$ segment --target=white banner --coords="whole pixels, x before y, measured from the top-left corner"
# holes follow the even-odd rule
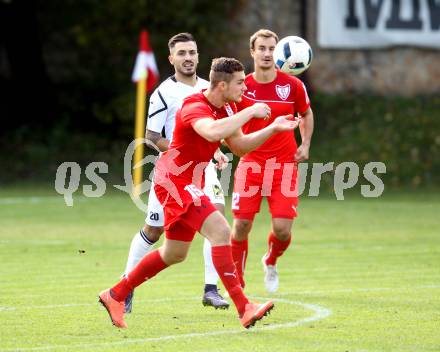
[[[323,47],[332,48],[378,48],[398,45],[440,48],[440,0],[319,0],[318,7],[318,44]]]

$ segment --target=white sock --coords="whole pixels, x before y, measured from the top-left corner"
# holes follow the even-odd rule
[[[138,263],[143,257],[146,254],[150,251],[154,243],[149,240],[142,229],[137,233],[135,234],[132,240],[130,248],[127,262],[125,272],[126,276]]]
[[[210,242],[206,239],[204,239],[204,244],[203,249],[205,268],[205,284],[216,285],[217,285],[219,279],[219,275],[218,275],[213,263],[212,258],[211,250],[211,246]]]

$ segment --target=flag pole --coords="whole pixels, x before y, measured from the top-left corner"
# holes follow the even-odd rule
[[[137,86],[136,101],[135,125],[134,138],[136,139],[141,138],[145,138],[145,118],[146,84],[148,76],[147,70],[145,70],[145,77],[137,81],[136,88]],[[134,171],[133,178],[133,182],[134,186],[133,191],[133,196],[137,198],[141,194],[142,174],[143,168],[141,162],[143,158],[144,154],[144,143],[142,142],[137,147],[135,143],[134,157],[133,170]]]
[[[136,146],[135,144],[133,166],[133,183],[132,196],[135,198],[139,198],[141,191],[141,186],[143,181],[142,162],[144,155],[145,122],[146,108],[146,100],[147,90],[150,90],[158,81],[159,74],[153,53],[149,43],[149,35],[146,30],[142,30],[139,39],[139,50],[132,75],[132,81],[136,83],[136,100],[135,127],[134,136],[135,140],[141,140],[143,141]]]

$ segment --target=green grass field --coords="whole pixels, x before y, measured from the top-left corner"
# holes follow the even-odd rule
[[[269,296],[265,293],[260,258],[264,254],[270,223],[265,207],[257,218],[252,234],[247,272],[247,293],[259,299],[272,297],[276,305],[271,315],[250,331],[241,328],[234,309],[219,312],[201,305],[203,278],[202,239],[197,235],[187,261],[169,269],[140,287],[136,293],[133,313],[125,318],[130,328],[122,331],[112,326],[105,311],[97,302],[97,293],[116,282],[125,265],[126,255],[132,236],[143,223],[143,215],[124,193],[112,193],[98,199],[74,197],[74,207],[67,207],[55,191],[0,190],[0,351],[255,351],[359,351],[440,351],[440,198],[438,192],[387,194],[378,199],[366,199],[352,196],[344,201],[337,201],[330,197],[302,198],[299,218],[295,222],[293,244],[279,263],[280,291]]]

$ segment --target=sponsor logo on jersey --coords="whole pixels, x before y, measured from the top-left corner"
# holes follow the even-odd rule
[[[218,199],[222,199],[223,197],[223,191],[219,185],[213,185],[213,193],[215,198]]]
[[[279,97],[283,100],[286,100],[288,97],[290,93],[290,84],[288,84],[283,86],[277,85],[276,86],[276,92]]]
[[[236,274],[235,273],[235,272],[232,273],[228,272],[224,272],[224,276],[231,276],[235,278],[237,278]]]
[[[255,100],[256,96],[256,90],[252,90],[254,91],[247,91],[247,95],[252,95]]]
[[[231,107],[228,103],[226,105],[225,103],[225,107],[224,105],[226,111],[229,117],[230,116],[234,115],[233,109]]]

